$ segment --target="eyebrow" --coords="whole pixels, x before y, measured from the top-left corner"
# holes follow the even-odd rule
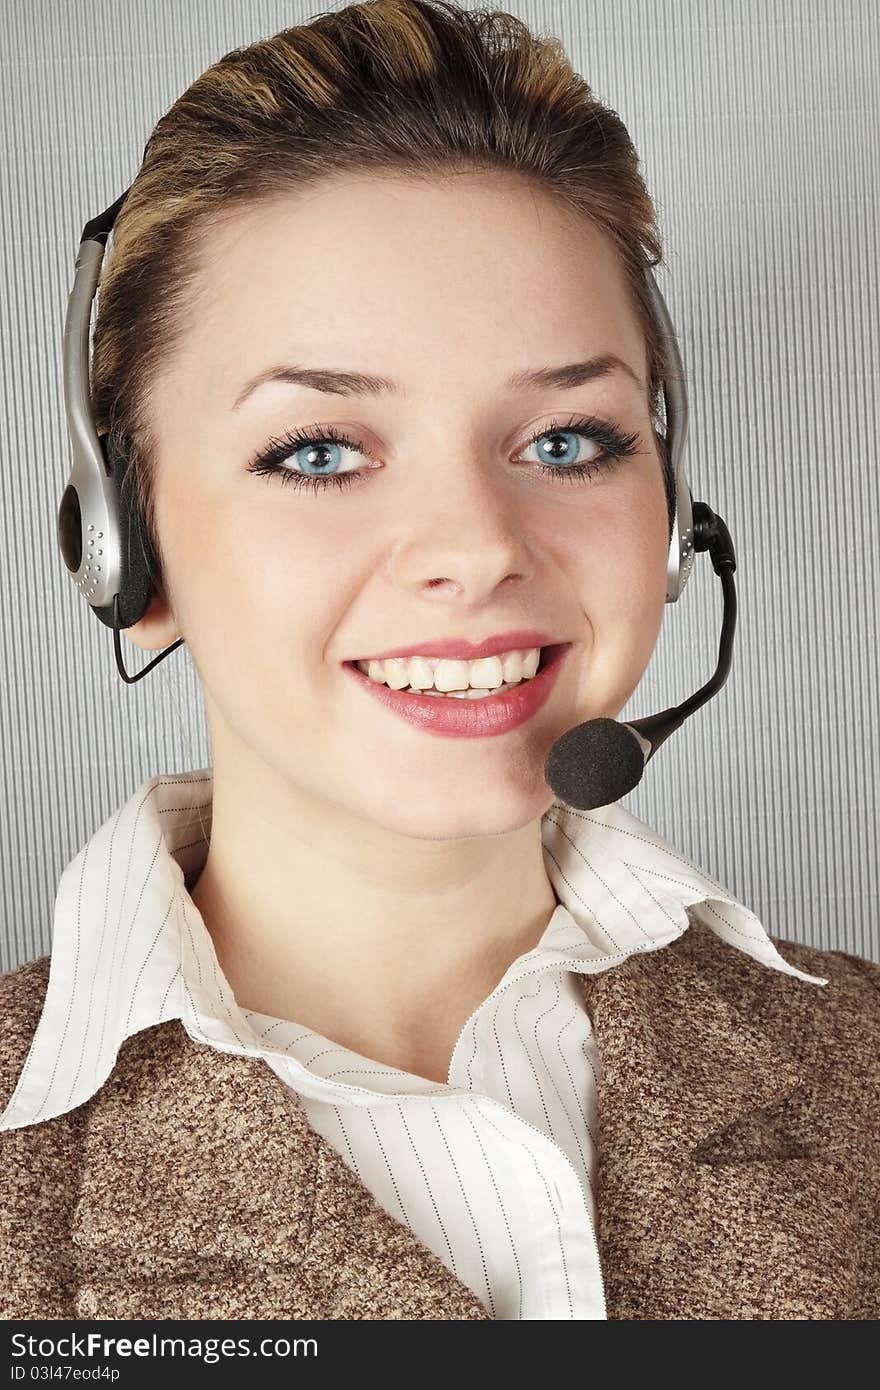
[[[386,377],[329,368],[280,365],[265,370],[246,384],[232,406],[233,412],[259,387],[273,380],[303,386],[325,393],[344,396],[379,395],[401,392],[398,384]],[[614,354],[607,353],[582,361],[521,371],[509,376],[506,385],[512,389],[548,388],[565,389],[577,387],[619,371],[625,373],[643,392],[646,386],[628,363]]]

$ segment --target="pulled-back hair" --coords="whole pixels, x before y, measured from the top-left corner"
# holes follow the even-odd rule
[[[98,433],[112,433],[116,447],[130,458],[129,472],[161,573],[162,556],[155,524],[153,477],[156,442],[151,430],[151,390],[193,310],[204,239],[212,227],[263,199],[307,188],[334,174],[373,170],[429,180],[479,169],[514,170],[591,220],[616,246],[647,349],[649,410],[657,428],[661,381],[671,368],[645,290],[644,267],[659,265],[663,254],[654,212],[628,132],[616,113],[596,100],[587,82],[574,71],[559,38],[535,36],[521,19],[501,10],[464,10],[446,0],[363,0],[230,52],[202,73],[157,122],[114,228],[104,259],[93,332],[92,401]],[[661,448],[671,537],[675,488],[666,452]]]

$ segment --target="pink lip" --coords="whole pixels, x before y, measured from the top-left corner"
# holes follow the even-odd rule
[[[473,644],[463,640],[450,639],[398,647],[380,654],[358,657],[357,660],[382,660],[397,657],[405,657],[416,654],[428,657],[467,660],[474,660],[508,651],[548,646],[559,643],[559,639],[537,630],[511,630],[490,637],[479,643]]]
[[[385,685],[371,681],[353,662],[343,664],[367,692],[394,713],[426,732],[448,737],[484,737],[498,735],[518,727],[533,717],[549,698],[572,643],[553,646],[547,654],[546,664],[532,679],[524,681],[513,689],[479,699],[446,699],[396,691]]]

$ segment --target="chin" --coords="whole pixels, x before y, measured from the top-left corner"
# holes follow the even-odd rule
[[[466,799],[463,783],[446,796],[438,789],[433,793],[417,790],[402,799],[398,794],[383,795],[380,791],[378,800],[362,807],[362,817],[406,838],[440,841],[503,835],[513,832],[542,817],[556,799],[541,776],[534,790],[529,793],[513,791],[506,783],[490,795],[483,780],[472,796]]]

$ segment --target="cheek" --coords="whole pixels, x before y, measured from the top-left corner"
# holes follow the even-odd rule
[[[594,508],[584,509],[578,518],[577,528],[567,527],[564,544],[567,552],[567,567],[573,576],[587,616],[625,625],[642,621],[659,623],[665,606],[666,574],[669,546],[666,504],[661,483],[660,488],[635,487],[604,496]]]
[[[281,483],[263,479],[245,479],[240,487],[227,486],[225,490],[172,483],[156,496],[157,517],[169,578],[178,599],[174,607],[180,624],[195,635],[214,633],[225,643],[234,630],[237,642],[247,643],[249,632],[270,630],[294,634],[304,622],[315,631],[331,609],[346,557],[353,554],[350,528],[314,523],[314,511],[304,502],[286,495]]]
[[[575,703],[582,717],[617,716],[640,682],[656,645],[665,613],[666,571],[668,552],[668,523],[664,496],[658,502],[651,492],[634,492],[629,498],[609,497],[580,519],[577,538],[567,533],[565,554],[562,558],[581,609],[585,638],[583,659],[577,666]]]
[[[624,630],[630,630],[633,655],[641,669],[646,665],[655,644],[665,612],[666,575],[669,547],[665,498],[659,506],[654,497],[642,496],[619,520],[617,528],[617,551],[613,571],[616,581],[616,594],[613,600],[614,611],[608,618]]]

